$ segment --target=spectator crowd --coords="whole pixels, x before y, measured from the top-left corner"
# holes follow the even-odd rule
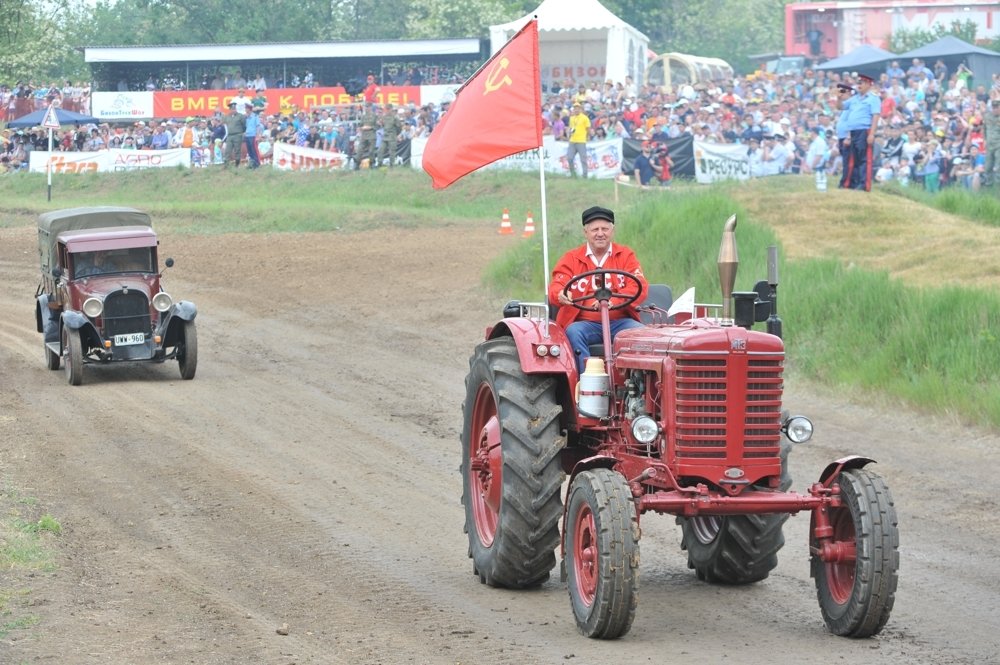
[[[570,125],[576,129],[573,141],[580,141],[579,123],[572,118],[581,113],[589,120],[586,139],[625,138],[647,143],[656,159],[650,171],[662,182],[670,182],[668,141],[687,135],[704,142],[746,146],[752,177],[822,172],[836,177],[844,167],[839,148],[837,85],[855,87],[857,75],[810,70],[777,76],[759,73],[723,81],[683,84],[668,92],[631,81],[552,82],[543,90],[543,131],[570,146]],[[963,65],[951,73],[941,60],[930,67],[917,58],[904,70],[895,60],[880,74],[873,89],[882,101],[872,159],[875,184],[895,181],[904,186],[917,185],[932,191],[951,185],[975,190],[990,183],[1000,154],[1000,81],[981,81]],[[264,164],[279,141],[355,157],[359,121],[365,113],[377,113],[379,127],[371,157],[380,152],[385,114],[394,114],[400,119],[398,141],[427,137],[448,106],[368,104],[376,99],[371,76],[356,105],[270,111],[262,93],[267,84],[260,76],[239,80],[239,76],[207,81],[207,86],[236,87],[236,113],[257,115],[255,143]],[[145,150],[190,147],[193,165],[225,164],[226,114],[218,113],[209,117],[168,118],[145,121],[81,126],[58,132],[55,149],[65,151],[98,150],[110,148]],[[0,102],[10,118],[20,100],[58,101],[64,106],[86,112],[89,87],[68,82],[64,85],[35,86],[30,82],[0,87]],[[7,170],[26,163],[31,149],[47,149],[47,131],[36,129],[1,132],[0,155]],[[300,85],[314,84],[307,71]]]

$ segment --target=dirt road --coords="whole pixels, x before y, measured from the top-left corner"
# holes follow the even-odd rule
[[[460,412],[468,355],[500,308],[479,291],[479,267],[513,241],[491,228],[472,233],[453,229],[382,231],[359,235],[162,236],[161,252],[177,261],[164,280],[169,293],[199,305],[200,365],[194,381],[181,381],[175,364],[86,368],[83,387],[69,387],[62,372],[47,371],[31,308],[38,274],[33,228],[0,229],[0,483],[38,501],[65,527],[55,546],[59,571],[30,577],[0,570],[0,588],[28,590],[25,613],[38,618],[37,626],[11,631],[0,643],[0,663],[271,664],[377,663],[486,664],[738,662],[788,664],[815,662],[974,664],[1000,661],[1000,534],[997,497],[1000,436],[896,409],[875,409],[789,381],[786,405],[813,417],[818,435],[793,453],[792,471],[798,490],[815,479],[828,461],[851,452],[873,456],[894,493],[900,518],[901,572],[894,613],[882,636],[862,641],[833,637],[824,629],[807,563],[807,515],[790,518],[780,565],[767,581],[747,588],[720,588],[699,583],[686,565],[672,518],[644,516],[639,613],[629,636],[614,642],[589,641],[576,633],[565,586],[555,577],[536,592],[509,592],[480,586],[467,555],[458,476]]]

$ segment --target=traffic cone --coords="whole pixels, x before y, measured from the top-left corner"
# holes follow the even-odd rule
[[[501,223],[499,231],[499,234],[505,235],[514,233],[513,229],[510,222],[509,214],[509,210],[505,207],[503,210]]]
[[[527,214],[524,230],[522,236],[523,238],[527,238],[533,236],[535,232],[535,227],[533,218],[530,210]]]

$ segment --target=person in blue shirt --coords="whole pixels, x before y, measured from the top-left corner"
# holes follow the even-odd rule
[[[260,167],[260,157],[257,146],[258,136],[263,132],[263,127],[260,120],[261,107],[253,107],[251,112],[246,115],[246,129],[244,135],[244,141],[246,148],[250,170]]]
[[[851,174],[853,167],[853,162],[851,158],[850,138],[846,123],[848,112],[844,108],[839,115],[835,127],[837,145],[841,158],[841,176],[838,187],[842,189],[849,187]],[[839,108],[847,96],[853,95],[854,89],[849,85],[842,83],[838,83],[836,93]]]
[[[850,157],[853,162],[850,174],[849,188],[870,191],[872,179],[872,149],[875,139],[875,134],[881,110],[881,99],[872,89],[875,80],[863,74],[858,77],[858,94],[848,97],[840,96],[840,108],[846,111],[846,127],[850,134]]]

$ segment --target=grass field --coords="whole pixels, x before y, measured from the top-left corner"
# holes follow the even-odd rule
[[[933,198],[915,190],[892,189],[868,194],[844,191],[815,192],[809,177],[786,177],[710,188],[681,182],[669,191],[620,190],[617,204],[613,182],[548,179],[546,221],[550,239],[550,266],[564,249],[581,242],[579,210],[596,203],[616,208],[619,220],[616,239],[635,247],[650,281],[672,284],[675,294],[695,285],[701,302],[718,300],[717,256],[722,224],[731,213],[739,216],[737,232],[741,264],[736,290],[746,290],[765,275],[766,246],[780,246],[780,309],[793,374],[885,404],[904,403],[970,423],[1000,427],[1000,207],[994,196],[950,191]],[[433,191],[425,174],[405,171],[365,173],[284,173],[267,171],[167,170],[115,175],[90,174],[55,177],[51,202],[46,200],[46,182],[43,176],[23,175],[0,177],[0,227],[33,225],[38,212],[77,205],[130,205],[149,211],[162,231],[183,234],[332,232],[351,233],[373,228],[443,225],[457,229],[499,224],[501,211],[507,207],[517,231],[530,211],[540,231],[530,240],[513,238],[511,250],[483,270],[484,285],[498,294],[537,300],[541,297],[542,269],[540,192],[537,174],[474,173],[443,192]]]

